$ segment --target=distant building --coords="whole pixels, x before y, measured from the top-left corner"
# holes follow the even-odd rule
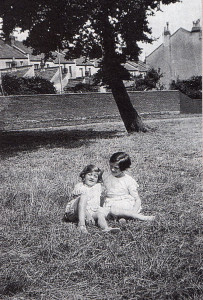
[[[144,62],[140,61],[136,62],[132,61],[127,61],[124,65],[124,66],[129,72],[132,77],[138,76],[140,75],[144,78],[147,72],[148,68],[146,64]]]
[[[1,39],[0,40],[0,70],[24,66],[24,65],[28,65],[28,61],[27,56],[21,53],[15,49],[11,46],[7,44]]]
[[[201,65],[202,57],[202,33],[200,24],[200,20],[195,21],[197,22],[193,22],[193,26],[191,31],[186,30],[180,27],[176,32],[171,35],[169,28],[169,23],[164,29],[164,40],[162,44],[150,54],[146,58],[146,64],[160,71],[163,75],[161,82],[167,90],[168,89],[172,80],[180,79],[181,80],[188,79],[193,76],[200,76],[202,73],[202,63]]]
[[[61,52],[52,52],[52,57],[45,62],[44,54],[33,55],[33,48],[24,46],[23,42],[17,40],[14,36],[10,36],[6,41],[0,39],[0,81],[3,74],[8,73],[20,77],[28,77],[39,76],[52,82],[59,93],[63,92],[66,87],[72,87],[79,83],[85,83],[90,84],[92,81],[93,75],[98,72],[100,59],[89,60],[82,57],[72,60],[67,60],[65,57],[65,53]],[[133,77],[141,74],[143,78],[147,70],[146,64],[140,61],[136,62],[128,61],[123,65],[131,73],[132,80],[124,82],[126,86],[130,86],[134,84]]]

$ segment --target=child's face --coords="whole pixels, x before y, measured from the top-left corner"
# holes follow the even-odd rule
[[[84,184],[86,184],[86,185],[91,187],[95,185],[98,181],[98,173],[93,171],[94,172],[90,172],[85,175],[84,180]]]
[[[119,164],[118,162],[112,163],[110,161],[110,168],[111,172],[114,177],[122,177],[123,175],[123,171],[120,170]]]

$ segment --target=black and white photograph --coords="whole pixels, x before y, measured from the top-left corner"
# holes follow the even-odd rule
[[[203,300],[203,251],[202,120],[202,0],[0,0],[0,152],[1,158],[0,189],[0,227],[1,231],[0,246],[1,267],[0,276],[0,300]]]

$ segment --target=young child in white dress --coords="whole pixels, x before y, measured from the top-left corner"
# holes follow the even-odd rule
[[[78,222],[78,226],[81,232],[88,233],[86,226],[86,223],[90,223],[95,224],[95,221],[97,221],[99,226],[103,231],[108,232],[117,232],[121,229],[117,228],[113,228],[109,227],[107,223],[103,217],[103,209],[100,205],[102,188],[101,184],[102,174],[101,170],[94,165],[87,165],[80,174],[82,181],[76,184],[72,193],[73,198],[67,205],[65,211],[64,221],[69,222]]]
[[[104,213],[103,218],[105,219],[110,216],[127,219],[129,218],[133,219],[148,220],[153,220],[156,218],[153,216],[145,216],[140,214],[141,206],[141,200],[138,193],[138,185],[136,181],[129,175],[123,172],[130,167],[131,161],[129,155],[124,152],[117,152],[112,155],[109,162],[110,166],[110,174],[103,174],[103,180],[104,186],[106,190],[106,197],[104,201],[103,208],[104,208],[103,213]]]

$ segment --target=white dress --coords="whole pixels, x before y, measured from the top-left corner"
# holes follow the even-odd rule
[[[135,204],[136,199],[130,194],[133,193],[137,193],[137,189],[139,186],[137,182],[129,175],[128,174],[124,174],[124,176],[120,177],[115,177],[110,173],[108,174],[104,174],[103,176],[103,180],[104,186],[106,190],[106,198],[105,198],[103,207],[105,208],[109,208],[110,209],[112,205],[115,205],[120,207],[124,209],[132,209]]]
[[[78,203],[81,195],[86,195],[87,197],[87,204],[86,209],[89,214],[92,215],[96,212],[97,212],[100,206],[100,200],[102,189],[101,184],[99,183],[96,184],[92,187],[88,187],[81,182],[77,184],[76,184],[72,193],[73,200],[69,201],[66,207],[65,212],[70,215],[73,214],[78,214]]]

